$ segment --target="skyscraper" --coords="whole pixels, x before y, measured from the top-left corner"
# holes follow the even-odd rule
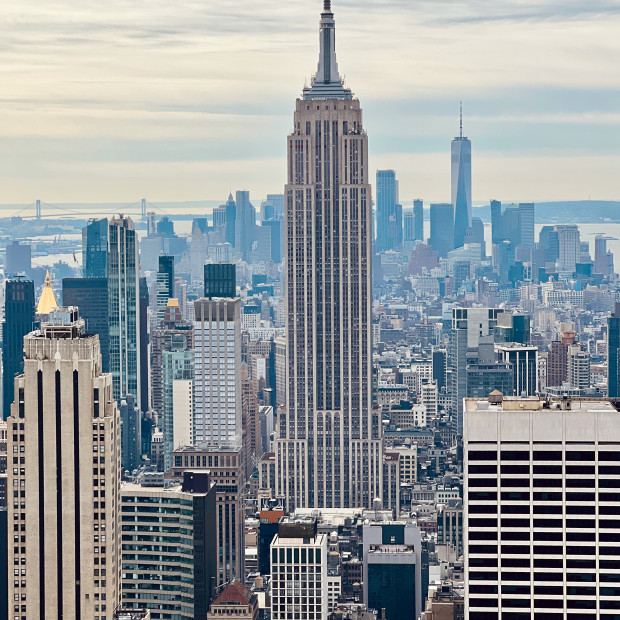
[[[559,255],[557,263],[557,267],[558,271],[573,273],[576,268],[576,264],[580,258],[580,232],[578,226],[574,225],[559,225],[554,227],[558,235],[559,251]]]
[[[430,204],[430,236],[429,243],[432,248],[439,253],[440,256],[445,258],[450,250],[454,249],[454,208],[452,204],[448,203]]]
[[[522,248],[533,249],[535,244],[535,207],[534,203],[520,203],[518,207],[519,217],[519,244]]]
[[[248,260],[252,251],[253,243],[255,239],[256,217],[256,211],[250,200],[250,196],[248,191],[236,191],[235,247],[237,254],[244,260]]]
[[[402,244],[403,233],[402,222],[402,207],[398,202],[398,183],[394,170],[377,170],[377,200],[376,204],[377,218],[376,241],[376,250],[379,252],[387,250],[398,250]]]
[[[121,217],[110,220],[109,231],[108,272],[108,301],[110,352],[110,369],[113,380],[113,398],[118,401],[128,394],[133,394],[142,409],[141,396],[140,348],[139,337],[140,333],[138,240],[131,217]]]
[[[233,298],[236,296],[236,268],[234,264],[206,264],[204,267],[204,296],[209,299],[216,297]]]
[[[421,199],[415,199],[413,202],[414,228],[414,239],[424,241],[424,223],[423,200]]]
[[[194,361],[194,429],[196,442],[214,445],[229,443],[240,446],[242,430],[241,357],[241,299],[220,298],[210,299],[203,298],[195,301],[195,312],[194,331],[195,338]]]
[[[8,418],[14,394],[14,377],[23,372],[23,337],[34,329],[35,317],[34,281],[19,279],[7,280],[5,287],[5,318],[2,327],[3,385],[3,419]]]
[[[108,231],[108,221],[105,217],[101,219],[91,219],[87,225],[82,229],[82,255],[83,275],[87,278],[107,278]]]
[[[64,306],[78,306],[80,318],[84,320],[86,334],[99,336],[103,372],[109,372],[109,351],[108,286],[107,278],[103,277],[91,278],[63,278],[62,283],[62,302]]]
[[[288,248],[286,258],[286,284],[288,313],[287,336],[287,405],[279,420],[279,436],[276,442],[276,494],[287,498],[289,511],[295,507],[334,507],[371,506],[373,499],[382,494],[382,451],[379,413],[372,404],[371,255],[371,190],[368,180],[368,140],[363,125],[360,103],[339,77],[335,51],[335,23],[330,0],[325,0],[320,22],[320,55],[317,73],[296,104],[293,133],[288,137],[288,172],[285,193]]]
[[[608,369],[607,373],[608,397],[612,398],[616,398],[620,397],[620,303],[616,303],[614,312],[607,320],[608,331],[607,338],[607,365]]]
[[[9,469],[9,486],[21,494],[20,499],[12,498],[14,536],[21,537],[20,543],[9,547],[9,564],[15,572],[9,583],[11,617],[28,618],[58,617],[71,618],[93,618],[111,615],[120,603],[120,533],[118,528],[120,492],[120,417],[112,396],[111,375],[102,374],[98,336],[83,336],[83,322],[77,316],[76,307],[53,310],[40,329],[24,338],[24,373],[15,380],[17,395],[9,417],[8,451],[20,455],[21,463]]]
[[[452,204],[454,208],[454,248],[463,247],[466,229],[471,226],[472,214],[471,173],[471,143],[469,139],[463,136],[462,111],[461,106],[460,127],[460,134],[451,143],[451,174]]]
[[[490,202],[492,226],[492,244],[499,244],[504,240],[502,210],[502,203],[497,200],[491,200]]]

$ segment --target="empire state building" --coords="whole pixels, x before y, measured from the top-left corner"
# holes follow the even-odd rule
[[[379,408],[373,407],[372,388],[371,188],[368,182],[368,140],[363,125],[360,104],[340,78],[335,53],[335,23],[330,0],[325,0],[320,22],[320,55],[317,73],[296,102],[293,131],[287,142],[286,228],[287,360],[287,394],[285,411],[280,413],[278,438],[276,442],[276,494],[285,499],[287,511],[299,507],[334,508],[372,506],[374,498],[382,495],[382,450]]]

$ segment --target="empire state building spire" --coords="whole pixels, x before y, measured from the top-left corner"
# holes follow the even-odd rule
[[[343,86],[343,81],[340,77],[336,58],[335,43],[335,22],[334,15],[331,9],[331,0],[324,0],[323,10],[320,21],[320,53],[317,71],[312,80],[312,87],[304,89],[304,99],[352,99],[352,92]]]

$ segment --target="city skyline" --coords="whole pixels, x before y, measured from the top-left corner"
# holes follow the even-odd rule
[[[270,1],[257,6],[211,4],[208,10],[198,3],[186,3],[181,11],[156,2],[146,17],[135,2],[107,5],[95,14],[86,7],[77,10],[66,0],[49,9],[36,0],[26,7],[2,7],[0,17],[20,26],[8,36],[3,52],[5,103],[0,129],[5,202],[23,203],[39,194],[51,201],[124,200],[129,196],[148,194],[163,200],[215,199],[226,195],[230,187],[248,186],[254,195],[265,195],[282,187],[285,142],[280,138],[290,130],[290,103],[300,71],[309,79],[316,67],[309,61],[314,3],[292,7]],[[620,21],[620,8],[616,2],[569,3],[501,2],[489,9],[482,1],[464,7],[447,1],[440,17],[433,3],[384,2],[379,6],[342,0],[333,7],[352,26],[339,38],[340,59],[355,84],[355,95],[365,101],[369,130],[375,137],[370,154],[370,170],[394,168],[400,176],[403,201],[420,195],[429,203],[449,199],[449,142],[458,129],[458,100],[463,99],[467,132],[476,145],[474,203],[492,196],[527,201],[575,198],[617,198],[613,180],[618,161],[613,134],[620,120],[617,113],[620,85],[613,64],[619,45],[613,35]]]

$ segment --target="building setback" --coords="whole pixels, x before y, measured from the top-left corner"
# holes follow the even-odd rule
[[[24,338],[24,374],[15,379],[16,398],[8,422],[8,452],[19,455],[8,471],[8,486],[20,495],[10,499],[11,521],[15,543],[10,546],[8,561],[15,577],[9,583],[10,616],[24,618],[62,617],[108,619],[120,603],[120,535],[118,527],[121,461],[121,433],[119,413],[113,400],[111,375],[102,373],[98,337],[83,335],[84,324],[77,316],[77,308],[62,308],[52,312],[39,329]]]
[[[321,17],[320,56],[317,74],[295,104],[294,129],[288,138],[288,169],[286,190],[287,266],[287,406],[279,417],[276,445],[276,495],[287,498],[287,511],[299,507],[329,507],[370,506],[374,498],[382,494],[382,449],[379,410],[372,405],[372,286],[371,277],[372,197],[368,177],[368,139],[363,126],[361,104],[343,84],[338,73],[335,49],[335,23],[330,1],[325,0]]]

